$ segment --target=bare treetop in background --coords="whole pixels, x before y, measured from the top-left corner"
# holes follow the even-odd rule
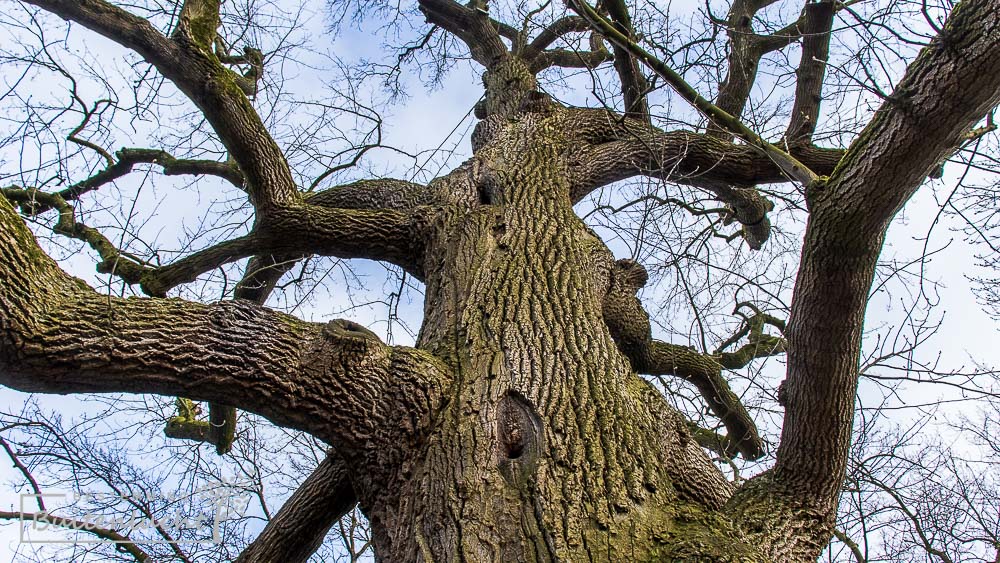
[[[1000,100],[1000,0],[964,0],[955,4],[743,0],[706,4],[679,18],[662,5],[609,0],[515,5],[422,0],[415,6],[332,4],[336,27],[371,18],[391,41],[417,33],[382,62],[331,65],[337,70],[303,78],[312,88],[329,79],[326,94],[301,98],[293,76],[320,68],[296,34],[310,16],[278,5],[201,0],[116,4],[103,0],[26,0],[3,4],[13,40],[3,54],[7,104],[20,103],[25,118],[3,141],[21,160],[1,163],[0,218],[0,384],[37,393],[149,393],[179,398],[166,435],[210,443],[225,455],[238,433],[237,409],[328,443],[331,452],[240,556],[240,561],[305,561],[341,515],[358,505],[370,523],[375,556],[385,561],[814,561],[831,539],[848,470],[860,373],[907,350],[862,360],[863,320],[891,220],[928,177],[939,178],[948,159],[996,172],[997,140],[991,113]],[[413,67],[441,85],[448,69],[467,63],[483,74],[470,158],[424,183],[386,177],[373,162],[388,152],[368,85],[374,76],[394,90]],[[424,285],[424,313],[415,347],[390,345],[353,320],[313,323],[265,305],[286,274],[314,256],[380,261]],[[197,196],[171,193],[165,204],[199,216],[200,226],[177,252],[132,235],[139,228],[95,225],[87,203],[145,173],[123,209],[142,207],[154,174],[191,178]],[[98,291],[65,273],[39,246],[25,218],[89,246],[119,291]],[[651,279],[644,262],[678,299],[652,317],[636,295]],[[756,361],[781,354],[787,367],[783,382],[742,376]],[[693,318],[690,342],[654,339],[652,322],[670,327],[670,317]],[[39,75],[70,88],[64,106],[32,91]],[[720,468],[762,459],[768,464],[751,479],[729,479]],[[772,416],[781,434],[774,447],[755,421]],[[749,386],[773,400],[745,404],[740,395]],[[694,384],[700,398],[676,391],[670,377]],[[222,280],[193,300],[189,284]],[[88,41],[120,58],[87,56]],[[858,544],[837,529],[838,538],[862,561]],[[984,396],[988,384],[948,382]],[[246,261],[238,283],[224,283],[239,261]],[[926,554],[945,553],[921,532]],[[623,240],[633,256],[614,259]],[[195,401],[209,401],[208,421]],[[732,323],[717,314],[734,306]],[[989,200],[970,196],[970,210]]]

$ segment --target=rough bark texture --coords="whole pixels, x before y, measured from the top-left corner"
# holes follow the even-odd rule
[[[357,500],[371,522],[376,553],[384,561],[814,561],[830,536],[849,446],[862,322],[873,270],[888,222],[934,166],[1000,97],[1000,0],[968,0],[957,7],[941,37],[922,52],[891,99],[847,152],[798,143],[790,153],[822,178],[808,185],[810,216],[788,331],[785,426],[775,468],[734,491],[700,446],[684,418],[635,372],[670,373],[694,381],[729,430],[729,444],[751,458],[762,452],[752,419],[720,376],[723,367],[739,367],[760,352],[703,355],[651,340],[647,316],[634,294],[646,276],[634,263],[616,261],[606,246],[573,212],[573,203],[612,181],[643,174],[699,186],[728,205],[751,247],[766,241],[770,203],[752,186],[786,177],[756,146],[730,143],[728,132],[665,131],[609,111],[565,108],[538,91],[533,68],[553,39],[532,43],[477,10],[445,0],[421,0],[427,18],[465,41],[485,72],[486,99],[473,140],[474,158],[425,186],[389,179],[356,182],[305,197],[296,190],[286,163],[244,94],[211,50],[219,3],[187,1],[172,38],[101,0],[31,0],[141,53],[203,110],[240,168],[223,176],[244,183],[258,214],[253,233],[158,270],[135,269],[134,282],[155,296],[222,263],[254,255],[239,295],[261,302],[277,278],[254,275],[255,268],[279,268],[307,253],[380,259],[399,264],[426,283],[425,316],[416,348],[386,346],[364,328],[345,320],[316,326],[243,300],[204,305],[174,299],[108,299],[63,273],[41,252],[6,197],[0,204],[0,384],[40,393],[143,392],[192,397],[259,413],[277,423],[309,432],[336,448],[243,556],[242,561],[303,560],[336,516]],[[718,101],[738,116],[765,38],[734,39],[730,74]],[[734,29],[748,31],[751,16],[768,2],[737,2],[731,15]],[[750,332],[754,349],[785,350],[785,340],[762,335],[759,324]],[[35,212],[25,190],[7,190],[26,212]],[[72,219],[65,197],[52,193],[51,206]],[[575,20],[545,30],[552,35],[580,28]],[[500,35],[516,44],[509,53]]]

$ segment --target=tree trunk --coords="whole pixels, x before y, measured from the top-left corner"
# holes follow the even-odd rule
[[[599,187],[637,174],[696,184],[727,204],[752,247],[767,238],[770,203],[748,185],[785,180],[772,145],[757,147],[684,131],[666,132],[607,111],[564,108],[537,91],[531,62],[509,53],[486,14],[452,2],[420,1],[427,18],[465,40],[474,59],[486,67],[486,93],[469,163],[425,186],[390,180],[359,182],[305,197],[296,190],[291,171],[242,91],[206,45],[220,3],[188,0],[173,38],[164,37],[146,21],[99,0],[30,0],[139,52],[204,111],[238,164],[258,218],[252,233],[155,270],[134,262],[126,280],[157,296],[207,270],[249,255],[316,254],[392,261],[426,283],[425,315],[416,349],[387,346],[353,322],[308,323],[243,300],[206,305],[171,299],[121,299],[100,295],[63,273],[41,252],[7,200],[35,210],[37,190],[6,189],[0,203],[0,384],[30,392],[155,392],[237,406],[329,442],[337,453],[291,503],[300,512],[276,519],[246,557],[283,550],[282,529],[303,531],[302,557],[329,522],[313,502],[325,495],[331,512],[358,500],[371,522],[376,555],[385,561],[807,561],[816,557],[829,538],[849,449],[863,317],[875,264],[888,222],[940,160],[968,138],[968,129],[1000,100],[996,50],[1000,29],[1000,0],[967,0],[956,8],[940,36],[924,49],[890,98],[847,152],[803,146],[785,160],[813,169],[805,192],[810,214],[789,326],[786,418],[775,466],[734,491],[689,432],[685,418],[636,373],[677,373],[669,344],[652,351],[647,318],[636,302],[621,301],[621,290],[642,285],[645,275],[619,261],[573,212],[573,203]],[[111,264],[125,258],[94,230],[75,223],[73,209],[60,196],[42,202],[61,211],[56,230],[87,241]],[[744,408],[719,415],[737,442],[756,435]],[[724,389],[705,381],[708,404],[726,406]],[[759,455],[759,442],[741,444],[743,455]],[[716,356],[694,354],[711,368]],[[708,103],[691,90],[699,108]]]
[[[392,475],[367,475],[354,481],[363,508],[371,521],[378,555],[388,561],[519,561],[648,560],[761,561],[719,511],[732,492],[729,485],[691,436],[682,417],[650,385],[636,375],[612,339],[602,315],[602,303],[611,283],[613,256],[573,212],[566,170],[563,113],[524,113],[509,121],[502,117],[489,117],[481,127],[491,129],[489,141],[478,151],[470,168],[481,205],[451,214],[437,225],[424,268],[427,283],[425,319],[417,345],[450,363],[458,381],[426,445]]]

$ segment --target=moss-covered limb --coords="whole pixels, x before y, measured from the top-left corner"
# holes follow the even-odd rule
[[[716,453],[723,458],[731,460],[739,453],[737,446],[736,441],[726,435],[720,434],[712,430],[706,429],[699,426],[693,422],[688,421],[688,428],[696,442],[702,447]]]
[[[500,26],[485,13],[471,8],[452,0],[419,0],[419,8],[426,17],[428,22],[439,26],[462,40],[469,48],[473,59],[488,69],[497,62],[508,56],[509,51],[502,41],[498,30]],[[514,31],[515,38],[518,33]]]
[[[58,210],[58,218],[52,230],[55,233],[82,241],[89,245],[102,258],[97,270],[103,273],[113,273],[127,283],[133,284],[141,282],[145,274],[154,270],[137,258],[122,252],[106,237],[98,230],[77,221],[74,208],[57,194],[46,193],[36,189],[0,188],[0,195],[11,203],[15,203],[32,214],[38,213],[40,208]]]
[[[412,349],[386,346],[369,332],[351,322],[310,323],[240,300],[207,305],[175,299],[116,298],[102,295],[61,271],[42,251],[6,199],[0,198],[0,341],[0,385],[29,392],[52,393],[118,392],[162,394],[231,405],[260,414],[280,425],[305,431],[333,444],[359,462],[374,456],[389,460],[403,448],[411,446],[427,430],[452,375],[432,356]]]
[[[592,26],[610,40],[613,44],[622,48],[655,72],[669,84],[685,99],[712,121],[737,135],[751,145],[761,151],[776,164],[787,177],[806,186],[816,178],[816,173],[793,156],[765,140],[734,116],[724,111],[703,97],[674,70],[618,30],[616,26],[601,15],[584,0],[575,0],[570,4],[580,15],[588,20]]]
[[[834,528],[833,535],[850,550],[857,563],[867,563],[867,559],[858,544],[845,533],[838,528]]]
[[[184,0],[180,13],[178,24],[174,31],[174,37],[184,36],[192,43],[209,52],[214,45],[218,28],[221,23],[220,12],[221,0]]]
[[[787,343],[783,337],[765,334],[763,328],[767,325],[777,328],[780,332],[784,332],[786,325],[785,321],[763,312],[751,303],[747,302],[740,302],[733,312],[743,317],[745,321],[741,328],[719,346],[713,355],[725,369],[740,369],[749,364],[752,360],[781,354],[785,352]],[[743,338],[748,342],[734,352],[725,352],[725,350]],[[750,316],[744,315],[741,311],[744,307],[752,310],[754,314]]]
[[[168,418],[163,432],[168,438],[190,440],[201,442],[210,442],[210,433],[211,427],[209,422],[200,419],[201,409],[194,401],[184,398],[176,398],[175,403],[179,414]]]
[[[167,38],[145,20],[103,0],[26,0],[31,3],[66,19],[80,24],[138,53],[181,91],[201,110],[245,176],[247,190],[258,211],[291,204],[301,200],[287,162],[244,92],[239,75],[220,62],[213,52],[219,0],[193,0],[185,5],[188,15],[171,38]]]
[[[227,405],[213,402],[209,404],[209,427],[208,442],[215,445],[217,455],[224,455],[230,451],[235,440],[238,415],[237,408]]]
[[[232,77],[247,96],[254,96],[257,92],[259,79],[263,76],[264,64],[264,53],[257,48],[245,46],[241,55],[232,55],[229,51],[221,37],[215,37],[215,55],[222,64],[244,66],[248,69],[241,74],[233,70]]]
[[[357,499],[342,461],[332,450],[327,456],[273,516],[260,534],[236,559],[236,563],[254,563],[272,561],[280,561],[284,563],[304,563],[316,551],[331,527],[357,504]]]
[[[721,420],[728,432],[728,439],[732,441],[736,449],[747,459],[757,459],[764,455],[764,444],[751,417],[739,398],[732,390],[722,374],[722,366],[716,358],[710,355],[699,353],[692,348],[660,342],[653,340],[647,354],[647,363],[639,371],[653,375],[669,375],[682,378],[694,384],[715,416]]]

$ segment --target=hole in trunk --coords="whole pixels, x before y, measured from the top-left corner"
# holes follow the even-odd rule
[[[502,456],[512,460],[521,458],[526,453],[537,451],[538,447],[537,442],[540,435],[540,424],[537,416],[533,409],[525,398],[515,391],[508,391],[500,401],[498,407],[497,418],[499,443]]]
[[[493,195],[492,190],[488,187],[481,184],[478,188],[479,203],[483,205],[493,205]]]

